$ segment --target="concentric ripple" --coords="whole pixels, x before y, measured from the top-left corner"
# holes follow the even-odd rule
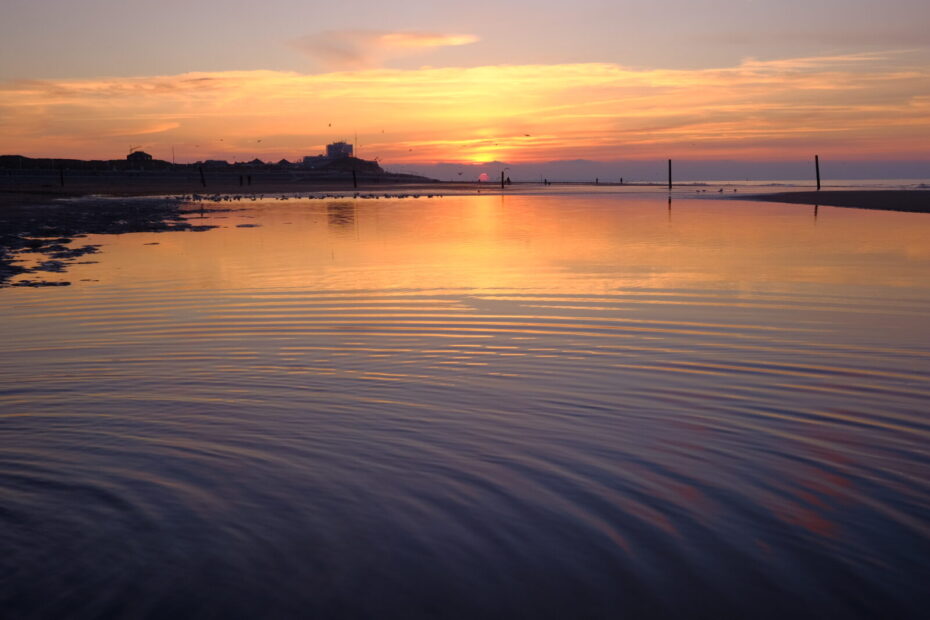
[[[74,266],[69,289],[0,289],[5,350],[0,362],[0,543],[0,604],[15,617],[908,617],[924,609],[930,550],[930,420],[927,415],[930,392],[930,255],[909,243],[930,233],[930,216],[821,209],[815,223],[801,207],[701,201],[671,210],[647,197],[531,197],[403,201],[261,203],[211,219],[222,228],[206,233],[139,234],[81,240],[102,245],[99,264]]]

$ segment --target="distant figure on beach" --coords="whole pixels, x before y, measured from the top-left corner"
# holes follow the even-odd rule
[[[512,183],[510,177],[506,177],[506,181],[504,182],[508,185],[511,185]]]

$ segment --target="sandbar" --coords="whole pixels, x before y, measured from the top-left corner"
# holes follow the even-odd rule
[[[743,200],[751,200],[800,204],[882,210],[930,213],[930,190],[823,190],[815,191],[783,192],[766,194],[745,195],[738,197]]]

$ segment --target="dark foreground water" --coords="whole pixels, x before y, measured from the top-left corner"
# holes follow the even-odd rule
[[[216,231],[89,237],[80,243],[102,243],[98,264],[77,265],[55,278],[73,281],[68,288],[0,289],[0,616],[5,618],[202,617],[799,618],[926,617],[930,572],[930,215],[803,207],[743,202],[682,201],[646,196],[508,196],[366,201],[273,201],[203,218]]]

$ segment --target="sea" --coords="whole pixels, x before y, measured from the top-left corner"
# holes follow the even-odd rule
[[[769,203],[731,196],[753,192],[752,184],[719,183],[678,188],[536,188],[531,190],[250,196],[234,201],[190,200],[187,218],[212,230],[89,236],[73,243],[101,245],[100,251],[46,277],[71,286],[0,288],[0,617],[11,618],[925,618],[930,595],[930,214]]]

